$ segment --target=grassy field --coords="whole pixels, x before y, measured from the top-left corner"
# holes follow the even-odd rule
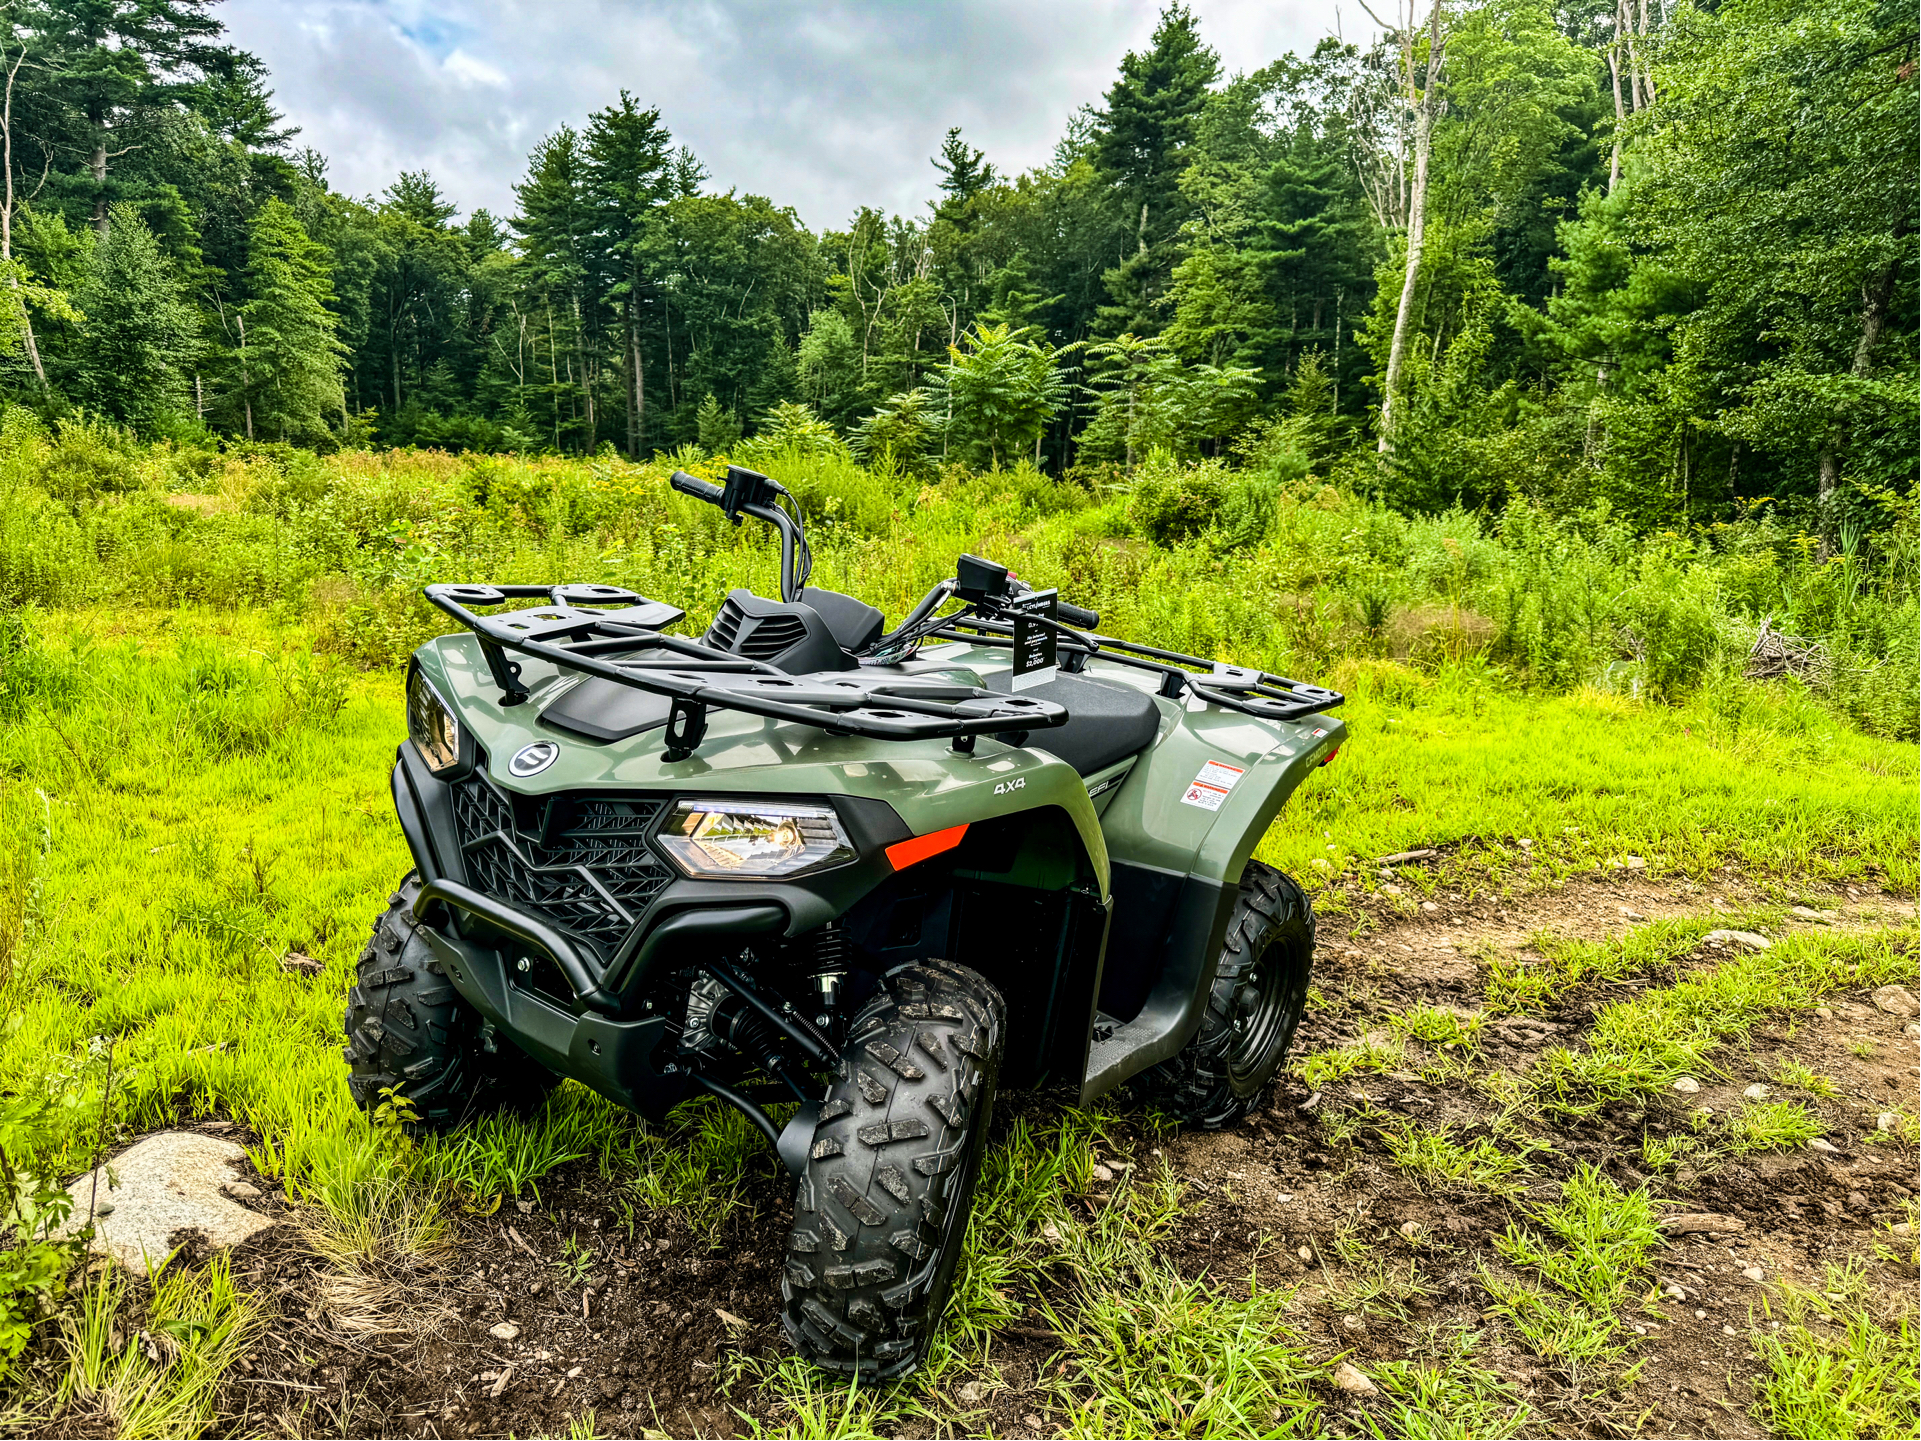
[[[1047,1095],[1003,1106],[958,1301],[923,1374],[894,1388],[838,1387],[787,1359],[772,1322],[786,1185],[744,1120],[698,1105],[651,1129],[570,1083],[533,1118],[496,1118],[422,1145],[352,1109],[339,1056],[342,1000],[368,925],[408,863],[386,792],[402,721],[397,660],[426,626],[407,590],[425,578],[617,577],[705,612],[727,584],[768,581],[769,552],[665,498],[657,474],[607,469],[531,510],[526,475],[405,458],[345,458],[327,480],[280,460],[192,469],[171,455],[127,455],[114,485],[65,495],[50,441],[15,438],[0,576],[15,604],[0,614],[0,1085],[21,1223],[0,1263],[6,1431],[39,1434],[1009,1434],[1216,1435],[1915,1434],[1915,1040],[1868,993],[1915,983],[1916,752],[1867,685],[1848,696],[1741,680],[1730,609],[1708,614],[1706,652],[1685,686],[1587,656],[1554,686],[1498,650],[1501,567],[1526,554],[1460,518],[1411,526],[1344,498],[1301,503],[1250,551],[1151,547],[1088,507],[1055,509],[1026,482],[955,481],[907,495],[852,472],[821,482],[821,579],[886,577],[872,596],[895,611],[963,547],[1026,560],[1036,579],[1076,578],[1117,630],[1314,674],[1346,690],[1352,740],[1282,816],[1259,853],[1309,885],[1325,918],[1313,1005],[1286,1084],[1246,1128],[1219,1136],[1177,1135],[1121,1097],[1089,1115]],[[156,1283],[126,1282],[33,1241],[36,1178],[69,1177],[149,1130],[232,1121],[283,1224],[227,1260],[186,1255]],[[1417,571],[1382,617],[1342,608],[1367,528],[1399,523]],[[1676,1212],[1735,1216],[1740,1234],[1664,1229]],[[1759,952],[1708,939],[1731,928],[1772,938]],[[486,1335],[505,1314],[524,1331],[514,1352]],[[1375,858],[1418,847],[1431,859],[1385,868]],[[1329,578],[1303,589],[1304,555]]]

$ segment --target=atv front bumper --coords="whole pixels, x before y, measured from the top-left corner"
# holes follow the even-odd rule
[[[667,1018],[657,1015],[625,1020],[592,1013],[574,1014],[541,996],[510,981],[510,952],[483,946],[451,934],[448,927],[427,922],[419,929],[454,988],[513,1044],[550,1069],[582,1081],[612,1101],[658,1121],[687,1094],[688,1078],[674,1070],[663,1074],[654,1054],[667,1028]],[[417,911],[425,917],[444,910],[430,896],[430,888],[423,888]]]

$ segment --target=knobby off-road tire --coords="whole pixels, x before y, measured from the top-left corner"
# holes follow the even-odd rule
[[[481,1015],[453,989],[420,932],[412,910],[421,882],[410,873],[390,899],[357,963],[356,983],[349,993],[344,1023],[350,1089],[357,1104],[369,1113],[381,1104],[383,1089],[392,1088],[412,1102],[421,1129],[446,1129],[483,1112],[500,1109],[532,1109],[559,1079],[502,1037],[489,1053]]]
[[[1180,1053],[1145,1073],[1146,1088],[1152,1100],[1187,1124],[1213,1130],[1232,1124],[1256,1108],[1283,1063],[1305,1007],[1314,951],[1315,919],[1310,899],[1290,877],[1252,860],[1246,866],[1200,1030]]]
[[[930,959],[894,969],[854,1019],[837,1077],[822,1108],[808,1164],[800,1180],[782,1287],[784,1327],[801,1355],[826,1368],[883,1378],[904,1375],[919,1364],[948,1300],[976,1188],[1006,1030],[1006,1002],[988,981],[964,966]]]

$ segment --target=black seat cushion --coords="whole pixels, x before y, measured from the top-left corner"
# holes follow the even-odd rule
[[[798,598],[819,613],[839,646],[851,653],[858,654],[877,641],[885,630],[885,619],[882,612],[851,596],[819,588],[808,587]]]
[[[1071,714],[1065,726],[1031,731],[1028,744],[1057,756],[1083,776],[1091,775],[1143,750],[1155,739],[1162,714],[1151,696],[1129,687],[1084,676],[1062,675],[1053,680],[1023,691],[1019,694],[1062,704]],[[1011,671],[986,677],[987,688],[999,691],[1011,691]]]

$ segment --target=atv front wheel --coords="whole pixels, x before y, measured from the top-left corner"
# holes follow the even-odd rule
[[[426,1130],[446,1129],[485,1110],[533,1108],[559,1079],[505,1039],[497,1039],[484,1027],[482,1015],[452,989],[419,929],[412,908],[422,882],[410,873],[390,899],[357,963],[356,983],[349,993],[344,1023],[350,1089],[357,1105],[370,1113],[381,1104],[383,1090],[391,1089],[411,1102],[419,1125]]]
[[[931,959],[896,968],[854,1019],[839,1073],[821,1109],[808,1162],[801,1177],[782,1287],[784,1328],[800,1353],[823,1368],[882,1377],[902,1376],[918,1366],[949,1298],[976,1187],[1005,1034],[1005,1001],[992,985],[969,968]]]
[[[1282,1065],[1305,1008],[1315,942],[1315,918],[1310,900],[1291,878],[1261,862],[1248,861],[1200,1030],[1183,1050],[1142,1077],[1151,1100],[1186,1123],[1214,1130],[1234,1123],[1255,1108]]]

